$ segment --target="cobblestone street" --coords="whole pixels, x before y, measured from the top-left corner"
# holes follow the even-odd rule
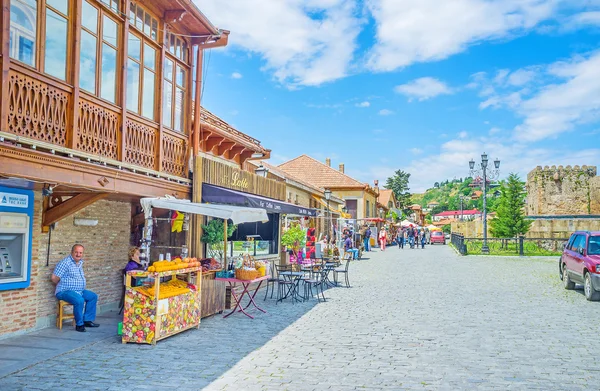
[[[264,302],[269,314],[258,314],[254,321],[238,314],[225,319],[219,316],[203,320],[200,330],[193,330],[158,343],[157,347],[120,344],[120,338],[111,337],[40,363],[0,379],[0,390],[160,390],[164,389],[191,390],[361,390],[365,389],[414,390],[510,390],[596,390],[600,382],[600,341],[596,327],[600,322],[599,303],[586,302],[581,290],[565,292],[557,276],[557,258],[460,257],[448,246],[430,246],[423,250],[389,248],[384,252],[366,253],[368,258],[350,265],[351,289],[337,288],[326,291],[327,303]]]

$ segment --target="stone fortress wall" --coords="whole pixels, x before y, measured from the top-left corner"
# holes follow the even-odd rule
[[[597,174],[597,168],[593,166],[577,166],[553,166],[537,167],[528,174],[526,187],[527,195],[526,211],[528,216],[551,215],[600,215],[600,178]]]

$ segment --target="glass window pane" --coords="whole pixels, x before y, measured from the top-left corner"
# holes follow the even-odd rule
[[[173,54],[175,54],[175,36],[172,34],[170,34],[169,41],[169,51]]]
[[[172,84],[165,80],[163,87],[163,125],[172,128],[171,118],[172,120],[172,106],[173,88]]]
[[[69,3],[68,0],[46,0],[46,4],[52,7],[56,10],[68,16],[68,7]]]
[[[63,80],[66,80],[66,66],[67,44],[67,20],[58,14],[47,8],[46,17],[46,45],[45,56],[45,72]]]
[[[144,44],[144,65],[152,70],[155,70],[156,54],[156,53],[155,49],[150,46],[146,44]]]
[[[151,38],[156,41],[158,38],[158,23],[156,19],[152,19],[152,27]]]
[[[154,108],[155,78],[155,74],[147,69],[145,69],[144,72],[143,88],[142,105],[142,115],[150,119],[154,120]]]
[[[24,2],[16,0],[11,0],[10,13],[10,56],[15,59],[31,66],[35,66],[35,55],[37,3],[33,1]]]
[[[117,76],[116,72],[117,62],[117,51],[108,45],[103,43],[102,52],[101,75],[101,86],[100,97],[114,103],[116,102],[116,84]]]
[[[127,81],[126,104],[126,108],[137,113],[138,113],[139,108],[139,77],[140,65],[133,61],[129,60],[127,68]]]
[[[117,47],[118,32],[117,34],[117,23],[110,18],[104,15],[103,20],[103,40]]]
[[[164,74],[164,78],[171,81],[173,80],[173,67],[174,65],[172,60],[166,59],[165,58]]]
[[[80,63],[80,88],[84,89],[95,94],[96,66],[96,38],[86,31],[82,31],[81,34]]]
[[[110,8],[115,11],[118,12],[119,10],[119,1],[112,0],[111,3],[111,4]]]
[[[94,7],[90,5],[86,0],[82,4],[82,26],[86,28],[95,34],[97,33],[98,14],[98,10]]]
[[[144,12],[142,8],[141,7],[137,7],[136,10],[136,17],[135,26],[141,31],[143,28],[143,16]]]
[[[140,53],[141,55],[141,39],[134,34],[130,33],[129,32],[128,45],[128,56],[135,59],[139,61],[141,60]]]
[[[130,3],[129,20],[130,24],[135,24],[135,19],[136,7],[135,3],[131,2]]]
[[[145,16],[144,30],[143,31],[146,35],[150,35],[151,27],[151,19],[150,15],[146,13]]]
[[[184,91],[176,87],[175,102],[174,125],[174,130],[179,131],[183,131],[183,119],[184,119],[183,115],[184,95]]]
[[[184,70],[179,66],[177,66],[176,69],[177,69],[176,80],[176,84],[179,86],[184,87],[185,85],[185,70]]]
[[[175,52],[176,57],[181,58],[181,41],[180,39],[176,39],[176,43]]]
[[[187,62],[188,49],[187,42],[185,41],[183,41],[182,56],[182,60]]]

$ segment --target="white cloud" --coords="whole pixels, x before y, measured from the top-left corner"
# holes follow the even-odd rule
[[[468,133],[465,131],[461,131],[460,133],[459,131],[458,137],[461,139],[466,139],[468,137]]]
[[[412,148],[411,147],[410,152],[415,155],[419,155],[423,153],[423,150],[419,148]]]
[[[412,174],[410,178],[410,191],[415,193],[422,192],[429,188],[438,180],[456,178],[464,178],[469,176],[469,169],[468,162],[472,159],[478,161],[483,152],[487,152],[490,159],[498,158],[501,162],[500,171],[502,179],[512,172],[517,173],[522,179],[526,178],[527,173],[539,165],[596,165],[600,164],[600,148],[583,150],[575,154],[565,154],[558,145],[557,149],[534,148],[521,142],[507,143],[505,138],[497,137],[480,140],[453,139],[441,145],[439,153],[432,155],[423,155],[413,160],[404,167],[385,165],[373,166],[356,176],[363,181],[374,177],[383,178],[388,177],[399,168]],[[423,170],[423,167],[430,167],[433,169]]]
[[[444,83],[437,79],[430,77],[422,77],[405,84],[396,86],[394,89],[395,92],[409,97],[409,102],[413,99],[418,99],[420,102],[440,95],[448,94],[452,94],[452,90]]]
[[[556,7],[557,0],[507,0],[503,1],[465,0],[442,1],[436,0],[367,0],[367,6],[376,22],[376,46],[372,49],[368,62],[369,68],[378,71],[389,71],[415,63],[440,60],[465,50],[470,46],[486,40],[503,38],[524,32],[535,27],[541,22],[551,17]]]
[[[362,101],[364,102],[356,103],[355,105],[356,107],[365,108],[370,107],[370,102],[366,101]]]
[[[536,74],[535,70],[529,69],[520,69],[510,74],[507,81],[508,84],[514,86],[522,86],[527,84],[535,78]]]
[[[572,16],[567,23],[566,26],[569,29],[575,29],[584,26],[600,26],[600,11],[590,11],[586,12],[582,12]]]
[[[388,109],[383,109],[379,111],[378,114],[382,116],[386,116],[394,114],[394,112]]]
[[[234,72],[231,74],[231,78],[234,79],[240,79],[244,76],[240,73],[238,72]]]
[[[496,127],[492,127],[489,131],[489,135],[491,136],[501,132],[503,130],[500,128]]]
[[[264,70],[272,71],[275,79],[291,88],[310,85],[315,86],[347,76],[357,46],[356,39],[361,30],[362,19],[357,16],[356,0],[310,0],[306,1],[292,0],[273,1],[269,0],[232,0],[228,1],[214,0],[196,1],[199,7],[215,25],[232,31],[230,38],[230,46],[240,48],[259,55],[265,61]]]
[[[596,52],[585,58],[577,58],[568,63],[562,62],[551,65],[548,69],[549,74],[566,79],[561,83],[551,84],[541,88],[539,92],[529,99],[522,102],[516,111],[524,117],[524,122],[515,128],[515,138],[526,141],[536,141],[557,136],[562,133],[573,130],[576,125],[600,120],[600,78],[597,73],[600,68],[600,52]]]

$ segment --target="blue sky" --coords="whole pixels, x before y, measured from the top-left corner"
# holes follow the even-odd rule
[[[442,180],[468,176],[468,161],[484,152],[500,159],[503,177],[514,171],[523,176],[537,165],[600,165],[600,0],[450,0],[376,0],[354,1],[330,0],[205,0],[197,4],[216,26],[231,30],[230,46],[206,53],[204,106],[243,132],[260,140],[272,153],[271,164],[278,164],[304,153],[323,161],[330,156],[334,167],[343,162],[349,175],[365,182],[383,181],[398,168],[411,173],[411,191],[419,192]]]

